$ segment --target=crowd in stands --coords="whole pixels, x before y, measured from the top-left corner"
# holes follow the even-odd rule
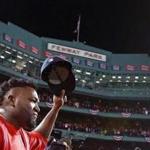
[[[82,98],[84,99],[76,98],[71,98],[66,104],[66,105],[77,108],[84,108],[88,109],[97,110],[100,112],[113,112],[117,113],[119,112],[139,114],[149,115],[150,109],[150,105],[146,105],[148,104],[148,102],[132,101],[133,102],[129,101],[128,102],[124,100],[117,101],[113,100],[112,101],[108,100],[100,100],[102,99],[97,100],[91,99],[93,98],[86,100],[88,99]]]
[[[66,114],[63,114],[62,117],[60,116],[56,124],[56,128],[67,129],[65,130],[72,131],[76,131],[89,133],[93,133],[101,135],[114,135],[121,136],[140,137],[150,137],[150,127],[148,123],[143,121],[135,120],[128,120],[118,119],[100,118],[91,116],[84,116],[84,117],[78,114],[71,114],[70,117]]]
[[[150,111],[150,102],[146,101],[136,101],[128,100],[130,101],[122,100],[104,100],[92,97],[84,96],[79,96],[73,95],[73,96],[68,98],[68,99],[65,103],[66,106],[83,109],[83,108],[86,109],[94,110],[100,112],[108,112],[121,113],[125,113],[140,114],[149,115]],[[40,99],[40,101],[45,102],[52,102],[52,99],[48,91],[46,93],[44,89],[39,95]]]
[[[62,118],[64,119],[59,119],[56,124],[56,128],[67,129],[65,130],[72,131],[76,131],[89,133],[93,133],[103,135],[112,135],[138,137],[150,137],[150,130],[149,126],[145,120],[145,122],[137,121],[132,120],[132,124],[125,121],[112,119],[108,121],[107,119],[99,119],[99,118],[95,116],[96,117],[82,117],[81,118],[82,114],[74,114],[76,115],[70,114],[71,118],[65,115],[58,118]],[[149,115],[150,105],[148,105],[148,102],[142,102],[136,101],[130,102],[126,101],[114,102],[107,100],[103,100],[95,99],[91,97],[87,97],[79,95],[74,95],[73,97],[68,99],[68,100],[65,104],[66,106],[73,107],[77,109],[82,108],[90,109],[94,110],[98,110],[102,112],[121,112],[140,113],[145,115]],[[52,103],[52,99],[48,91],[42,90],[41,90],[39,94],[40,100],[43,102],[47,102]],[[116,126],[116,121],[117,123],[120,126]],[[42,94],[41,91],[45,91]],[[115,122],[114,124],[112,123]]]
[[[145,143],[131,142],[124,142],[118,141],[120,142],[113,141],[109,141],[97,140],[89,138],[87,138],[84,143],[83,149],[81,150],[149,150],[150,146],[149,147],[149,143]]]

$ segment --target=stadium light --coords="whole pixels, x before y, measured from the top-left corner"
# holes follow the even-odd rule
[[[119,82],[121,82],[121,80],[116,81]]]
[[[28,55],[26,54],[23,55],[26,57],[28,57]]]
[[[5,47],[5,45],[1,43],[0,42],[0,46]]]
[[[22,52],[18,51],[18,54],[24,54]]]
[[[89,72],[85,72],[86,75],[91,75],[91,73]]]
[[[139,79],[139,76],[135,76],[135,79]]]
[[[78,78],[75,78],[76,81],[78,81]]]
[[[34,58],[31,56],[28,57],[33,60]]]
[[[16,63],[16,60],[12,60],[12,63]]]
[[[39,59],[36,59],[35,57],[35,61],[39,62]]]
[[[81,73],[81,70],[77,69],[75,69],[75,72],[80,73]]]
[[[30,63],[32,64],[33,63],[30,59],[29,62]]]
[[[112,76],[113,79],[116,79],[116,76]]]
[[[123,77],[119,76],[118,75],[118,79],[121,79]]]
[[[96,81],[97,84],[101,83],[99,82],[101,81]]]
[[[22,59],[23,59],[23,57],[19,55],[17,55],[17,58]]]
[[[26,67],[26,64],[24,64],[23,67]]]
[[[7,49],[12,49],[8,46],[6,46]]]
[[[102,75],[103,78],[107,77],[105,76],[107,75]]]
[[[0,57],[1,59],[5,59],[5,58],[2,54]]]
[[[6,50],[5,53],[10,54],[12,53]]]
[[[129,79],[132,77],[128,76],[125,78]]]
[[[84,83],[86,83],[86,80],[80,80]]]
[[[12,49],[12,51],[16,52],[18,50]]]

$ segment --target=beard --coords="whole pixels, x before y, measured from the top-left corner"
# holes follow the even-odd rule
[[[33,113],[22,112],[21,115],[22,113],[21,117],[20,115],[16,117],[20,126],[21,127],[26,130],[29,131],[33,130],[37,125],[37,118],[33,117],[35,116],[31,114]]]
[[[29,107],[26,107],[26,105],[22,105],[22,107],[20,107],[13,113],[13,117],[16,121],[19,127],[24,129],[28,131],[30,131],[36,127],[37,125],[37,116],[34,115],[34,111]]]
[[[33,130],[37,125],[37,120],[33,117],[32,117],[27,120],[25,129],[29,131]]]

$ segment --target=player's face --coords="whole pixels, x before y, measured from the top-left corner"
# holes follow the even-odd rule
[[[36,126],[36,122],[38,114],[40,110],[38,105],[39,99],[37,93],[34,88],[28,87],[20,87],[22,88],[18,88],[18,93],[16,97],[14,98],[16,98],[15,103],[15,111],[14,115],[15,114],[17,119],[15,119],[19,122],[20,126],[21,126],[26,129],[30,129],[29,130],[35,127]]]

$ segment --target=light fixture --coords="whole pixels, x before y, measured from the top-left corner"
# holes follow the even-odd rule
[[[30,63],[32,64],[33,63],[30,59],[29,62]]]
[[[12,60],[12,63],[16,63],[16,60]]]
[[[128,76],[125,78],[129,79],[132,77]]]
[[[135,76],[135,79],[139,79],[139,76]]]
[[[10,54],[12,53],[6,50],[5,53]]]
[[[89,72],[85,72],[86,75],[91,75],[91,73]]]
[[[80,73],[81,73],[81,70],[77,69],[75,69],[75,72]]]
[[[119,76],[118,75],[118,79],[121,79],[123,77]]]
[[[107,76],[103,74],[102,77],[105,78]]]
[[[2,59],[6,58],[2,55],[0,57]]]
[[[101,81],[96,81],[97,84],[101,83],[99,82]]]
[[[116,79],[116,76],[112,76],[113,79]]]
[[[19,55],[17,55],[17,58],[22,59],[23,59],[23,57]]]

